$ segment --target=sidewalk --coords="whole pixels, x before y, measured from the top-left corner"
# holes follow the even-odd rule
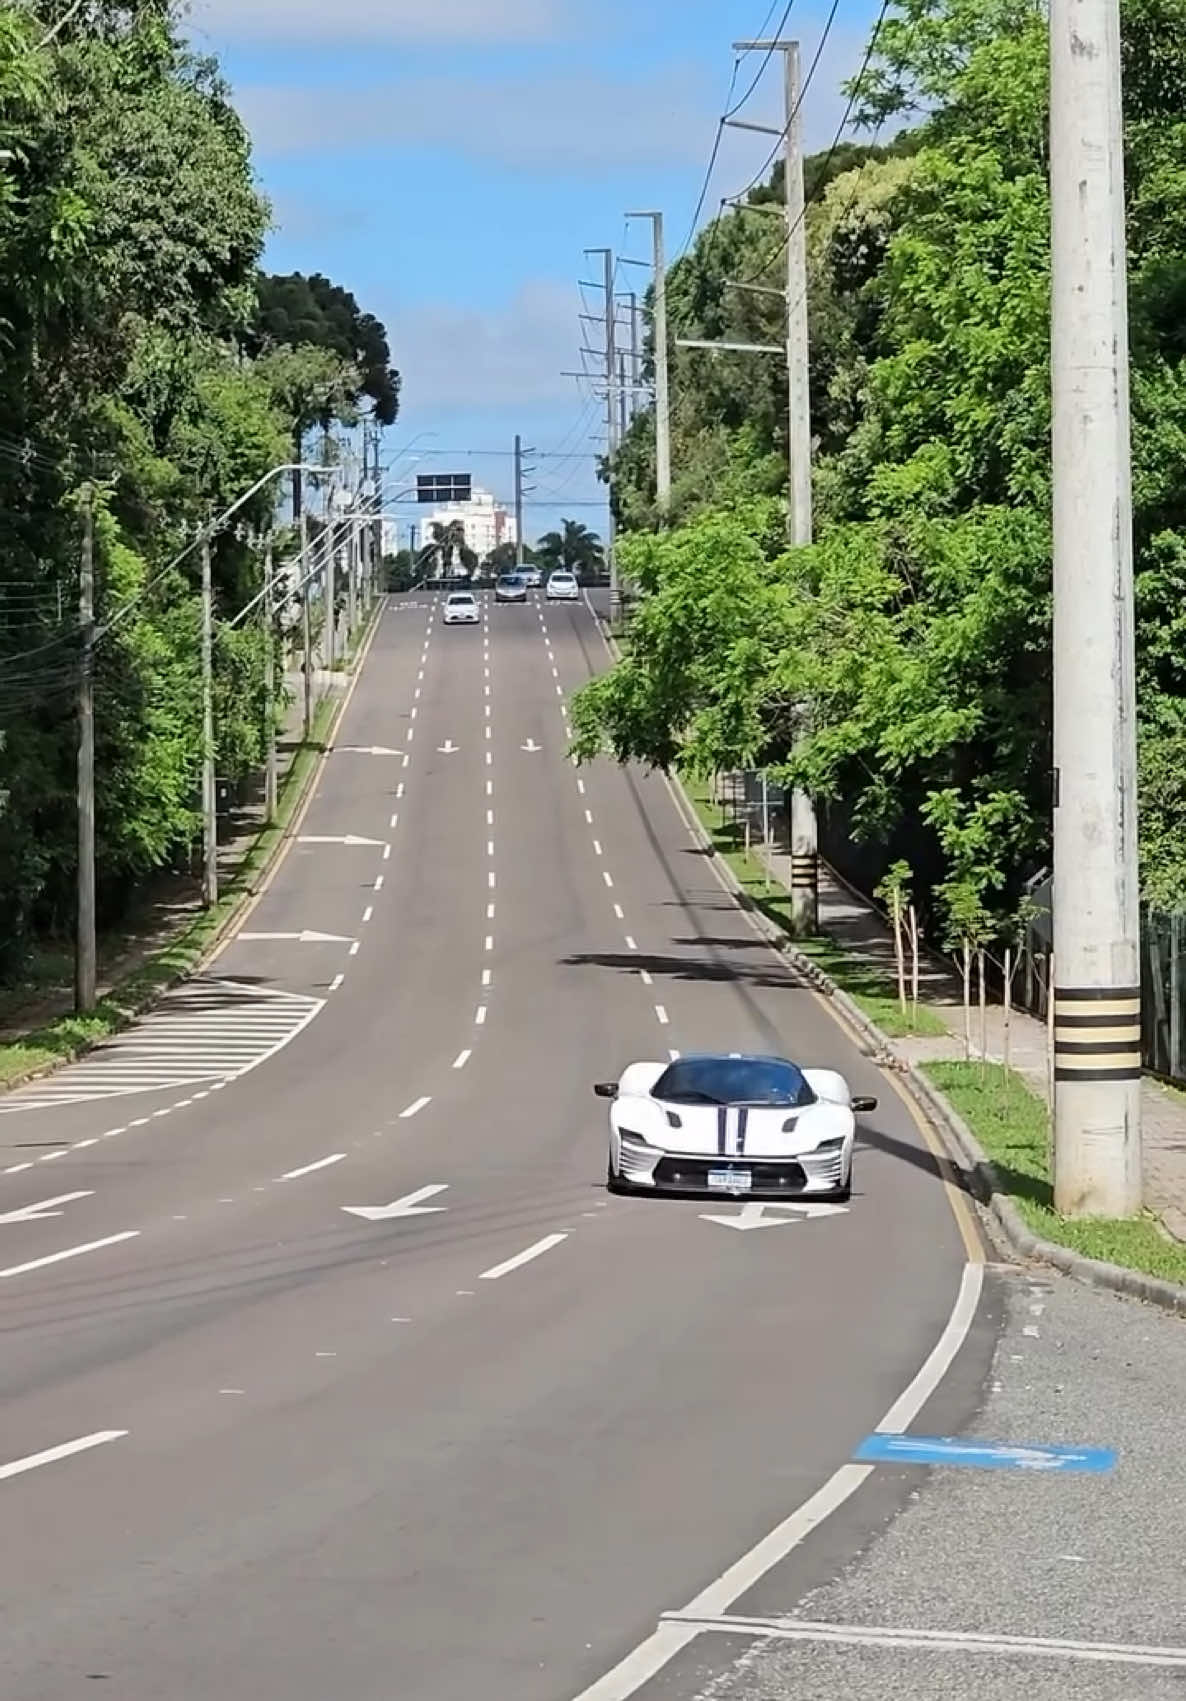
[[[1146,1076],[1141,1086],[1146,1203],[1176,1239],[1186,1242],[1186,1096]],[[819,866],[819,927],[854,957],[892,984],[896,984],[896,963],[892,933],[873,905],[845,884],[822,860]],[[912,1064],[965,1057],[963,997],[960,977],[941,958],[920,958],[920,1003],[935,1013],[948,1029],[946,1037],[894,1039],[894,1049]],[[1014,1008],[1010,1017],[1008,1062],[1045,1102],[1049,1102],[1046,1028],[1042,1021]],[[1003,1062],[1005,1034],[1002,1005],[989,1003],[986,1014],[984,1055],[992,1062]],[[766,857],[773,878],[789,890],[790,855],[771,847]],[[972,1014],[972,1055],[980,1058],[980,1013],[974,1002]],[[763,858],[762,846],[754,845],[755,858]]]

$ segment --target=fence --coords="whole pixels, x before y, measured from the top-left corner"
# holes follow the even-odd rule
[[[1149,1071],[1186,1087],[1186,916],[1142,909],[1140,936],[1142,1001],[1142,1066]],[[1026,885],[1034,912],[1017,950],[1012,981],[1012,1004],[1044,1021],[1048,1019],[1049,977],[1052,948],[1052,886],[1048,871],[1044,870]],[[766,839],[784,849],[788,847],[785,801],[781,788],[765,785],[760,770],[718,776],[714,789],[715,800],[756,844]],[[996,953],[989,953],[987,967],[994,994],[1000,996],[1003,967]],[[944,957],[958,975],[960,964]]]

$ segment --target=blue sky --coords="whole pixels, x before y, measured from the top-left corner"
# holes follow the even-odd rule
[[[387,435],[387,455],[417,440],[395,472],[466,470],[502,498],[510,497],[513,434],[558,458],[540,458],[525,529],[531,537],[567,515],[604,530],[604,493],[593,472],[604,406],[561,371],[579,368],[579,278],[593,276],[581,250],[597,244],[643,258],[649,251],[649,226],[624,227],[625,210],[656,207],[665,212],[669,256],[684,244],[734,68],[733,40],[752,37],[783,13],[781,0],[764,19],[762,0],[191,0],[195,44],[218,55],[254,137],[257,172],[275,210],[266,263],[273,270],[324,271],[385,322],[405,386],[401,419]],[[838,83],[858,67],[874,12],[874,0],[847,0],[840,5],[804,105],[807,148],[827,147],[845,110]],[[760,135],[726,132],[703,216],[759,169],[772,143]],[[799,38],[808,65],[819,44],[830,0],[796,0],[786,32]],[[741,116],[763,123],[782,118],[779,68],[770,65]],[[646,272],[624,267],[617,287],[645,289]],[[745,90],[761,59],[751,56],[738,68],[736,90]]]

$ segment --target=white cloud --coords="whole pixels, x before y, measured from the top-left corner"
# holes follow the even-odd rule
[[[470,46],[549,40],[571,33],[577,8],[570,0],[337,0],[330,6],[322,0],[191,0],[191,24],[197,33],[222,41],[264,41],[288,46],[315,43],[344,45],[367,43],[453,43]]]
[[[426,77],[368,87],[249,85],[237,88],[236,103],[262,155],[422,147],[539,172],[603,171],[638,164],[693,165],[703,157],[710,98],[696,73],[676,68],[644,83],[579,74],[557,78],[485,80],[467,75]]]
[[[462,412],[473,413],[514,404],[524,409],[577,399],[576,385],[559,374],[576,364],[578,298],[573,287],[540,279],[526,281],[507,303],[492,309],[472,308],[448,302],[432,302],[381,311],[403,379],[404,410],[410,414]]]

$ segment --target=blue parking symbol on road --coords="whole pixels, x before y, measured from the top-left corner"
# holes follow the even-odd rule
[[[859,1462],[911,1464],[927,1466],[941,1465],[987,1469],[1004,1469],[1043,1473],[1105,1473],[1115,1468],[1116,1454],[1110,1448],[1004,1444],[961,1438],[925,1437],[874,1432],[863,1441],[853,1456]]]

